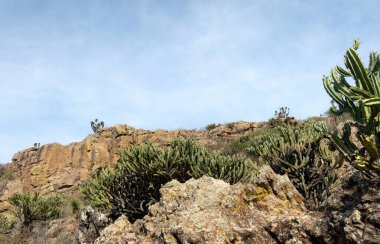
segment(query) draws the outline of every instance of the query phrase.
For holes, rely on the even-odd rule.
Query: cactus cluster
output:
[[[279,126],[283,124],[291,124],[295,125],[296,123],[294,117],[289,116],[290,110],[290,108],[286,107],[281,107],[280,106],[279,111],[275,111],[275,116],[268,121],[269,124],[273,127]]]
[[[338,154],[328,150],[328,145],[322,142],[326,125],[324,122],[306,121],[294,127],[288,124],[284,124],[273,129],[269,132],[261,134],[250,139],[250,146],[246,150],[247,154],[253,157],[260,164],[269,164],[276,173],[281,174],[287,174],[299,192],[314,206],[318,205],[326,196],[330,187],[337,179],[334,169],[339,166],[340,161],[336,159]]]
[[[380,55],[372,50],[369,56],[369,66],[365,67],[357,52],[360,42],[355,40],[352,48],[348,49],[345,55],[345,68],[336,65],[331,71],[329,77],[323,76],[323,82],[325,89],[336,105],[332,106],[330,110],[334,114],[339,115],[345,113],[350,113],[354,121],[346,122],[344,126],[343,133],[340,133],[336,130],[329,134],[329,138],[335,145],[335,146],[353,166],[361,170],[369,175],[378,174],[380,171],[380,161],[379,156],[380,140]],[[352,126],[357,130],[354,135],[360,142],[361,146],[354,143],[351,136]],[[354,80],[351,83],[348,79]]]
[[[199,144],[190,140],[176,140],[171,143],[170,148],[162,149],[157,147],[152,144],[145,144],[128,148],[121,152],[120,156],[115,169],[103,168],[99,170],[82,185],[82,194],[89,199],[93,206],[103,209],[112,209],[112,215],[116,215],[124,214],[132,221],[142,217],[146,214],[149,206],[159,200],[159,188],[164,184],[174,179],[183,182],[191,178],[199,178],[205,175],[231,183],[242,182],[251,182],[256,175],[256,170],[253,163],[244,156],[224,156],[220,153],[209,153]]]
[[[16,193],[9,197],[8,201],[13,207],[10,212],[21,221],[23,226],[29,226],[33,222],[39,220],[45,220],[52,219],[60,217],[61,213],[60,207],[63,203],[63,199],[58,196],[54,196],[43,198],[37,193],[32,194],[26,193]]]
[[[99,135],[101,131],[104,127],[104,122],[102,121],[98,122],[98,119],[93,120],[95,121],[91,121],[91,127],[93,131],[96,135]]]

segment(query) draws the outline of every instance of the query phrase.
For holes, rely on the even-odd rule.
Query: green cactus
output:
[[[104,122],[102,121],[98,122],[98,119],[94,119],[96,120],[90,122],[91,126],[91,127],[93,131],[96,135],[99,135],[101,131],[104,127]]]
[[[340,165],[336,158],[337,154],[328,150],[328,146],[321,141],[325,133],[326,128],[326,124],[322,122],[307,121],[300,123],[295,127],[288,124],[284,124],[275,128],[269,133],[266,133],[250,138],[250,146],[246,150],[247,154],[256,159],[259,164],[269,164],[277,174],[287,174],[297,189],[308,201],[313,206],[317,206],[326,196],[331,186],[337,179],[334,169]]]
[[[43,198],[38,194],[40,193],[35,193],[32,195],[28,193],[24,194],[20,193],[16,193],[8,198],[8,202],[14,207],[11,209],[11,213],[21,221],[24,226],[29,226],[33,222],[39,220],[45,220],[52,219],[60,217],[61,213],[60,207],[63,203],[63,199],[58,196],[54,196]]]
[[[370,52],[368,68],[365,67],[357,52],[360,43],[355,39],[353,47],[348,49],[345,55],[345,63],[346,69],[339,66],[334,67],[331,71],[329,77],[323,76],[323,83],[326,90],[329,95],[337,105],[331,108],[331,112],[337,115],[345,113],[350,113],[354,121],[345,123],[342,135],[336,130],[328,136],[335,146],[347,160],[351,162],[353,166],[363,171],[368,175],[371,175],[380,173],[379,145],[380,127],[380,55],[374,51]],[[355,145],[352,141],[351,136],[352,127],[356,127],[357,131],[354,136],[359,140],[362,146]],[[345,78],[352,78],[354,82],[353,86]]]
[[[251,182],[256,175],[255,165],[243,155],[231,156],[224,156],[220,153],[208,153],[206,149],[199,144],[189,140],[176,140],[171,143],[170,147],[166,149],[162,149],[150,144],[145,144],[138,146],[133,146],[122,151],[115,169],[103,168],[99,170],[85,182],[82,188],[82,194],[89,199],[93,206],[103,209],[111,209],[114,215],[124,214],[132,221],[142,217],[146,214],[149,206],[159,200],[159,190],[162,185],[174,179],[183,182],[191,178],[199,178],[205,175],[231,183],[242,182]]]

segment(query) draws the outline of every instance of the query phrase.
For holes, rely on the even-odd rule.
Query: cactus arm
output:
[[[363,102],[364,105],[367,106],[371,106],[380,105],[380,97],[374,97],[372,98],[364,99]]]
[[[379,157],[379,152],[376,146],[376,143],[373,136],[370,136],[358,135],[359,140],[360,140],[365,147],[367,149],[370,156],[370,160],[373,161],[377,160]]]
[[[345,77],[349,77],[353,75],[350,73],[350,72],[339,66],[336,66],[335,68],[337,72],[341,75]]]
[[[358,95],[359,97],[361,96],[365,98],[372,98],[376,97],[372,94],[364,90],[357,87],[350,87],[350,90],[354,93]]]
[[[333,100],[337,103],[342,106],[344,106],[344,102],[340,94],[339,94],[335,91],[331,85],[331,80],[324,76],[323,79],[323,83],[324,87]]]
[[[380,96],[380,73],[376,73],[378,74],[372,76],[372,78],[374,85],[376,94],[374,95],[379,96]]]
[[[349,48],[346,54],[346,65],[347,67],[356,79],[355,79],[357,82],[357,86],[366,90],[373,94],[375,93],[368,76],[365,68],[364,67],[362,62],[357,53],[355,49]]]

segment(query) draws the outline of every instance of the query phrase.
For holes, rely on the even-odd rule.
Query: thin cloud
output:
[[[244,120],[258,121],[270,118],[279,106],[289,106],[293,115],[302,118],[322,113],[328,108],[329,99],[322,87],[321,77],[335,64],[341,63],[344,51],[355,37],[362,38],[364,56],[379,43],[379,37],[372,32],[379,25],[376,16],[366,14],[380,5],[376,0],[354,5],[355,1],[346,1],[339,4],[325,1],[315,2],[295,0],[291,1],[189,1],[185,2],[169,1],[159,4],[155,1],[56,1],[44,2],[36,0],[29,1],[5,0],[0,2],[0,90],[2,96],[0,107],[2,114],[0,140],[0,162],[8,162],[14,153],[37,142],[42,144],[52,142],[68,143],[80,140],[92,132],[88,123],[95,118],[103,119],[107,126],[124,123],[140,128],[154,129],[201,128],[208,124]]]

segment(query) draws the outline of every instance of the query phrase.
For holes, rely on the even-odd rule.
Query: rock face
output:
[[[341,184],[335,188],[331,194],[331,196],[320,209],[326,213],[326,219],[331,225],[331,231],[335,234],[335,238],[338,243],[380,243],[380,178],[368,179],[362,178],[364,177],[357,172]]]
[[[296,190],[287,177],[277,175],[268,167],[263,167],[258,180],[253,184],[237,184],[233,185],[208,177],[203,177],[197,180],[192,179],[182,184],[174,180],[166,184],[160,191],[162,196],[160,202],[150,207],[148,215],[132,224],[123,215],[114,223],[102,230],[100,236],[94,243],[278,243],[312,243],[316,238],[329,243],[329,236],[323,236],[327,227],[323,224],[319,213],[310,213],[304,208],[303,198]]]
[[[203,177],[197,180],[192,179],[182,184],[174,180],[166,184],[160,191],[162,196],[160,202],[150,207],[148,215],[132,224],[125,216],[121,216],[112,224],[103,229],[94,243],[343,243],[380,243],[380,179],[365,179],[357,172],[343,181],[343,183],[335,188],[329,198],[318,211],[310,211],[305,209],[302,196],[298,193],[287,177],[277,175],[268,167],[264,166],[260,171],[259,179],[253,184],[240,184],[230,185],[222,181],[207,177]]]
[[[99,136],[93,135],[87,136],[83,141],[76,143],[72,143],[64,146],[57,143],[48,144],[41,147],[35,147],[27,149],[15,154],[11,163],[6,166],[12,169],[16,174],[16,180],[8,182],[9,187],[5,187],[6,191],[0,193],[0,213],[9,208],[5,200],[14,193],[22,191],[29,192],[39,192],[44,195],[54,192],[60,193],[70,191],[77,182],[85,180],[94,169],[109,164],[114,164],[118,158],[117,152],[129,145],[133,145],[150,142],[163,146],[168,146],[173,139],[194,139],[209,148],[214,148],[221,144],[238,138],[254,131],[264,126],[264,124],[243,122],[236,122],[231,126],[221,125],[210,131],[202,130],[159,130],[153,131],[137,129],[124,125],[119,125],[102,130]]]

